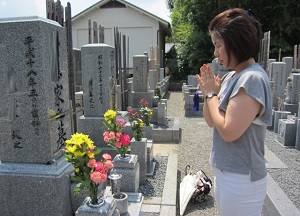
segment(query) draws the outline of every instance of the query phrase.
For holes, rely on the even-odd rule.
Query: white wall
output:
[[[132,59],[134,55],[140,55],[145,53],[143,52],[150,52],[150,45],[157,45],[157,32],[159,28],[159,22],[156,20],[133,9],[129,8],[112,8],[102,9],[96,8],[90,13],[85,15],[78,18],[72,23],[73,42],[73,47],[80,49],[82,45],[88,44],[88,19],[90,18],[92,22],[96,21],[98,25],[102,25],[105,29],[105,33],[104,38],[106,44],[114,46],[114,27],[118,27],[119,32],[124,35],[126,35],[126,44],[129,36],[129,67],[132,68]]]

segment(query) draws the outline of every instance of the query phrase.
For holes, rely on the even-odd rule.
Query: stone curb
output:
[[[168,160],[166,173],[164,185],[163,194],[161,198],[159,197],[152,197],[149,199],[144,199],[144,201],[142,205],[142,212],[149,212],[158,213],[162,216],[176,216],[176,191],[178,190],[174,190],[174,184],[176,189],[177,185],[177,175],[178,155],[176,154],[169,154],[168,156]]]

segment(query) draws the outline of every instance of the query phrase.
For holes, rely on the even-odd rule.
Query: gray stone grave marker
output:
[[[149,83],[148,62],[148,57],[145,55],[135,55],[133,58],[133,86],[131,94],[132,94],[132,107],[138,107],[141,99],[144,98],[149,102],[149,107],[151,107],[153,103],[154,90],[149,90]]]
[[[133,58],[133,91],[138,92],[147,92],[148,90],[149,83],[148,82],[148,57],[145,55],[135,55]]]
[[[273,105],[274,107],[278,107],[278,97],[283,98],[285,98],[284,92],[285,94],[286,81],[287,83],[286,74],[286,63],[280,62],[273,62],[275,63],[271,63],[270,70],[271,76],[271,81],[275,82],[274,83],[273,90]]]
[[[109,109],[113,109],[113,104],[116,104],[115,91],[115,66],[114,68],[115,60],[115,49],[109,45],[103,44],[87,44],[82,47],[82,73],[84,74],[83,79],[83,93],[84,113],[85,114],[78,119],[78,132],[88,134],[94,142],[96,146],[107,147],[107,144],[103,140],[102,134],[107,129],[103,124],[104,119],[103,114]]]
[[[49,211],[54,215],[72,215],[72,210],[70,196],[70,180],[68,176],[73,170],[72,166],[66,162],[62,151],[65,140],[71,136],[70,113],[67,67],[67,56],[65,36],[65,31],[57,22],[37,17],[22,17],[16,18],[0,19],[0,82],[3,87],[0,91],[1,104],[0,109],[1,144],[0,153],[0,189],[1,193],[0,200],[0,215],[49,215]],[[54,116],[58,117],[50,119]]]

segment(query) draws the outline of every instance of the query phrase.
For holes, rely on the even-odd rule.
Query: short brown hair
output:
[[[258,53],[260,49],[260,41],[262,34],[261,28],[261,24],[256,20],[251,11],[247,11],[239,8],[233,8],[225,11],[217,15],[211,22],[209,26],[209,30],[210,34],[214,34],[222,38],[225,44],[229,61],[230,62],[232,54],[237,60],[239,64],[240,63],[252,57],[256,58]]]

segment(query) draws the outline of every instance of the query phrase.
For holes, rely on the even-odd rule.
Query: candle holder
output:
[[[121,181],[122,175],[117,173],[115,169],[112,169],[109,176],[108,176],[110,180],[111,189],[112,193],[113,194],[111,195],[116,194],[120,193],[121,183]]]

